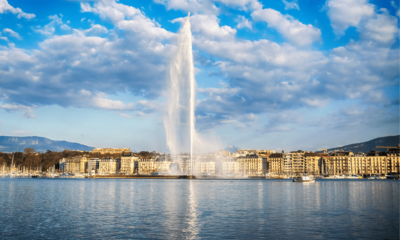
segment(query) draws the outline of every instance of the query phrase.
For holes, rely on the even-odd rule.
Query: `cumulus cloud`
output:
[[[3,29],[3,31],[4,33],[9,35],[10,36],[18,39],[22,39],[19,34],[11,29],[7,28]]]
[[[393,127],[394,126],[398,129],[399,116],[399,112],[398,108],[380,108],[376,106],[370,106],[351,105],[341,108],[337,111],[328,113],[326,116],[310,121],[306,124],[309,126],[320,126],[326,129],[343,130],[347,131],[355,128],[359,128],[370,127],[377,128],[383,126]]]
[[[177,10],[181,10],[185,12],[198,13],[216,14],[219,10],[218,9],[215,5],[212,0],[154,0],[155,3],[165,5],[168,10],[172,9]]]
[[[386,44],[393,44],[395,40],[398,33],[398,20],[396,17],[389,15],[386,9],[382,9],[382,14],[374,14],[374,16],[368,19],[363,26],[361,30],[361,36],[367,39]]]
[[[331,24],[334,30],[337,35],[342,35],[347,28],[351,26],[358,27],[361,21],[369,17],[373,16],[374,12],[374,5],[367,2],[367,0],[329,0],[327,3],[328,11],[328,15],[331,21]]]
[[[238,23],[236,27],[240,29],[243,28],[250,28],[248,29],[252,30],[252,25],[251,21],[250,21],[243,16],[239,16],[234,20]]]
[[[279,44],[265,39],[250,41],[236,38],[236,29],[229,26],[221,26],[215,12],[198,11],[191,17],[196,66],[225,82],[221,87],[198,88],[200,98],[197,102],[196,123],[201,131],[228,123],[237,128],[253,127],[259,120],[259,115],[268,112],[268,122],[262,130],[266,132],[287,131],[292,130],[298,121],[306,125],[294,110],[319,108],[328,104],[332,101],[353,99],[370,106],[386,106],[394,102],[385,93],[384,89],[398,86],[398,48],[391,48],[396,39],[397,21],[384,10],[362,19],[358,26],[360,35],[359,42],[351,41],[346,45],[322,52],[303,47],[320,40],[320,30],[271,9],[262,9],[253,1],[219,1],[220,4],[254,11],[252,16],[254,21],[266,21],[270,27],[276,28],[290,43]],[[162,103],[157,101],[164,91],[166,67],[174,47],[171,43],[176,35],[164,29],[155,21],[150,19],[138,9],[112,1],[82,2],[81,7],[83,12],[93,12],[112,24],[108,29],[101,24],[94,24],[88,29],[73,29],[65,35],[58,36],[54,35],[55,28],[64,24],[59,16],[53,17],[54,25],[40,28],[49,37],[35,50],[25,50],[13,46],[0,48],[0,93],[3,109],[25,112],[38,106],[53,104],[76,107],[102,109],[113,111],[123,117],[149,114],[156,111],[163,111]],[[118,100],[115,96],[121,92],[139,96],[142,101],[128,102]],[[238,26],[248,27],[245,18],[238,17]],[[198,1],[186,1],[188,5],[205,3]],[[168,7],[171,1],[158,1]],[[172,22],[178,22],[183,19],[176,19]],[[389,117],[396,118],[391,112]],[[347,112],[340,112],[344,117]]]
[[[31,107],[26,106],[19,104],[0,104],[0,109],[3,109],[10,112],[17,111],[22,112],[24,117],[29,118],[34,118],[35,116]]]
[[[8,38],[3,36],[2,37],[0,32],[0,40],[3,40],[8,42]]]
[[[392,100],[386,97],[382,89],[392,86],[398,86],[398,60],[397,49],[391,49],[384,45],[377,45],[370,38],[357,42],[351,42],[347,45],[336,48],[325,54],[319,51],[301,50],[288,44],[279,44],[266,40],[252,41],[233,39],[223,41],[211,40],[206,41],[195,38],[194,42],[197,48],[221,60],[212,62],[213,67],[218,67],[219,71],[217,74],[226,80],[229,84],[216,89],[212,88],[198,89],[201,93],[209,96],[198,102],[196,111],[198,115],[197,121],[202,128],[211,127],[221,124],[235,124],[237,118],[245,114],[260,114],[265,112],[276,113],[298,108],[318,108],[326,106],[330,101],[349,99],[359,99],[366,104],[381,105],[389,104]],[[291,130],[290,126],[279,126],[278,120],[272,131]],[[204,66],[210,66],[209,62]]]
[[[219,2],[224,4],[227,6],[231,7],[238,8],[245,11],[250,10],[261,9],[263,5],[256,0],[216,0],[216,2]]]
[[[101,25],[97,24],[93,24],[90,29],[88,29],[84,30],[85,33],[89,35],[99,35],[108,33],[108,32],[107,28]]]
[[[5,104],[12,104],[29,108],[40,106],[56,104],[65,107],[69,106],[87,108],[105,109],[113,111],[137,111],[143,114],[148,114],[161,109],[160,104],[154,100],[161,95],[165,84],[165,62],[172,50],[172,46],[167,43],[160,43],[174,35],[161,28],[153,21],[147,18],[138,9],[122,8],[113,1],[108,2],[98,2],[91,5],[82,5],[87,10],[91,10],[110,20],[114,17],[109,14],[109,8],[114,7],[125,15],[114,23],[116,29],[123,29],[124,31],[107,30],[104,26],[97,24],[93,25],[88,29],[73,29],[72,33],[64,35],[54,35],[55,27],[62,25],[61,17],[55,15],[50,17],[52,23],[36,30],[50,37],[39,44],[39,49],[32,51],[12,47],[0,49],[0,94]],[[126,92],[142,97],[144,100],[133,103],[127,103],[108,96]],[[142,25],[143,31],[134,26]],[[3,105],[10,109],[10,105]],[[97,36],[105,33],[103,37]]]
[[[269,27],[273,27],[274,28],[287,39],[296,45],[303,46],[308,45],[316,41],[320,41],[321,37],[321,31],[310,24],[306,25],[288,15],[284,16],[279,12],[273,9],[259,9],[254,11],[251,15],[255,21],[263,21],[267,22]]]
[[[147,37],[152,38],[162,39],[169,38],[173,36],[173,34],[160,27],[156,22],[150,19],[143,14],[139,9],[129,6],[115,2],[114,0],[108,1],[103,0],[96,2],[92,5],[89,3],[81,3],[81,12],[93,12],[99,14],[102,19],[106,20],[110,20],[114,25],[120,29],[125,30],[142,35],[147,35]]]
[[[192,32],[196,34],[196,36],[201,37],[205,37],[209,39],[216,39],[214,38],[220,39],[233,38],[236,33],[236,29],[234,29],[228,26],[219,26],[219,19],[214,15],[207,15],[197,14],[190,17],[191,23],[191,28]],[[184,18],[173,19],[172,23],[173,22],[180,22],[184,21]]]
[[[22,18],[31,19],[35,17],[35,14],[27,13],[23,12],[20,8],[15,8],[9,4],[7,0],[0,0],[0,14],[8,12],[10,12],[17,15],[18,18]]]
[[[52,15],[48,17],[51,20],[50,23],[49,23],[44,26],[38,26],[33,30],[39,33],[44,35],[49,36],[53,35],[56,29],[56,26],[60,26],[63,30],[70,30],[70,27],[65,24],[63,24],[62,18],[57,15]]]
[[[285,6],[285,10],[291,9],[295,9],[300,10],[300,9],[298,5],[298,1],[296,0],[290,1],[282,0]]]

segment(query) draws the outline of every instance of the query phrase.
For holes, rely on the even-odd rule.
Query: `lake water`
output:
[[[164,239],[399,239],[399,181],[389,180],[325,180],[312,183],[294,183],[288,180],[266,180],[262,179],[242,180],[228,180],[142,179],[22,179],[0,178],[0,239],[83,239],[106,238],[129,239],[137,238]]]

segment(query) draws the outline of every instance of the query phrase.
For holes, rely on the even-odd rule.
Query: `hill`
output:
[[[54,151],[62,151],[66,149],[73,150],[91,151],[94,148],[82,144],[64,141],[55,141],[47,138],[35,136],[23,137],[4,136],[0,136],[0,152],[22,152],[26,148],[32,148],[36,150],[36,152],[46,152],[47,150]]]
[[[347,145],[341,147],[331,148],[327,150],[330,151],[337,151],[341,150],[346,151],[351,151],[355,153],[359,152],[363,152],[365,153],[371,151],[371,150],[376,151],[386,152],[386,149],[378,148],[375,147],[378,146],[397,146],[400,142],[400,135],[395,135],[397,136],[390,136],[377,138],[369,141]]]

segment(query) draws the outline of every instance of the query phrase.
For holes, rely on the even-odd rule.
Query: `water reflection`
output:
[[[399,213],[399,194],[398,181],[319,181],[310,184],[298,183],[282,180],[195,180],[97,179],[56,180],[0,179],[0,238],[108,238],[193,239],[218,239],[222,238],[243,239],[271,238],[276,239],[318,238],[349,239],[359,238],[368,239],[398,239]]]

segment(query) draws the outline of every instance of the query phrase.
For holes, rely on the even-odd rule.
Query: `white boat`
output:
[[[336,175],[335,174],[334,179],[343,179],[346,177],[342,175]]]
[[[355,175],[350,175],[345,177],[347,178],[345,179],[358,179],[362,178],[362,177]]]
[[[293,182],[315,182],[315,179],[312,178],[306,175],[301,177],[295,178],[294,177]]]

